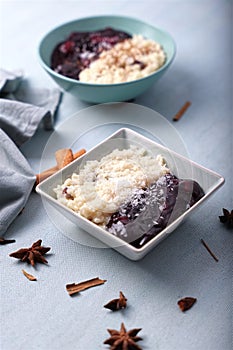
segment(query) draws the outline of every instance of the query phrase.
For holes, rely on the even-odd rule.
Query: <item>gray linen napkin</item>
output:
[[[28,104],[16,101],[12,101],[5,99],[0,99],[0,126],[18,146],[22,145],[26,141],[34,134],[39,124],[44,117],[47,113],[46,109]]]
[[[23,79],[23,75],[22,71],[17,71],[11,72],[1,69],[0,70],[0,110],[4,110],[4,102],[8,100],[5,117],[9,118],[11,114],[11,110],[15,116],[17,113],[16,108],[18,108],[20,113],[25,105],[25,110],[26,108],[30,114],[33,110],[34,119],[38,119],[38,125],[42,119],[45,130],[49,130],[53,129],[54,122],[54,118],[61,99],[62,94],[61,90],[54,88],[55,89],[41,88],[36,88],[30,84],[28,80]],[[29,109],[29,105],[31,105],[31,109]]]
[[[10,72],[0,69],[0,235],[2,235],[24,207],[32,190],[36,178],[32,169],[18,147],[32,137],[42,120],[46,129],[51,129],[53,126],[55,112],[59,105],[61,96],[60,90],[39,89],[35,89],[29,86],[28,82],[23,80],[23,76],[21,72]]]
[[[0,128],[0,160],[1,158],[0,165],[0,236],[5,232],[12,221],[14,220],[24,207],[27,201],[35,181],[35,176],[27,161],[11,139]]]
[[[0,91],[3,93],[7,93],[15,91],[18,87],[22,79],[23,75],[22,71],[20,70],[11,72],[4,70],[0,68]]]

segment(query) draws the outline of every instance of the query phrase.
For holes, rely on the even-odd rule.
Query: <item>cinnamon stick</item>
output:
[[[57,166],[55,166],[53,167],[48,169],[39,174],[36,175],[36,185],[43,181],[47,178],[52,175],[59,170]]]
[[[189,101],[187,101],[175,115],[173,118],[173,121],[178,121],[183,115],[184,114],[191,104],[191,102]]]
[[[71,162],[73,161],[73,153],[71,149],[64,148],[59,150],[58,149],[55,153],[55,156],[57,164],[58,169],[61,169],[67,165]]]
[[[77,159],[78,158],[87,152],[86,151],[85,149],[80,149],[80,150],[73,154],[73,160]]]
[[[77,284],[73,283],[72,284],[68,284],[66,285],[66,289],[70,296],[86,289],[100,285],[105,283],[107,281],[105,280],[100,279],[97,277],[95,278],[81,282]]]
[[[65,166],[69,164],[74,160],[78,158],[85,153],[86,153],[86,149],[81,149],[75,153],[73,154],[72,150],[70,149],[65,148],[57,151],[56,150],[55,156],[57,164],[57,165],[46,170],[36,175],[36,179],[35,186],[47,178],[52,175]]]

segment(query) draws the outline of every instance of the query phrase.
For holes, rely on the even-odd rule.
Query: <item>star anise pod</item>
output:
[[[104,341],[104,345],[105,344],[111,345],[110,350],[142,350],[142,348],[135,343],[143,339],[142,338],[137,336],[138,332],[142,329],[140,328],[135,328],[131,330],[127,331],[126,330],[124,323],[122,323],[121,326],[120,331],[119,331],[112,329],[108,329],[109,334],[110,333],[111,337]]]
[[[11,257],[13,257],[21,260],[21,261],[30,263],[33,267],[34,266],[36,262],[43,263],[47,263],[47,260],[42,256],[44,255],[52,248],[48,247],[45,247],[41,246],[42,241],[41,239],[34,243],[33,243],[31,247],[29,248],[22,248],[17,251],[10,254],[8,255]]]
[[[114,299],[110,301],[106,304],[105,303],[104,307],[113,311],[115,311],[126,308],[127,304],[127,300],[122,292],[120,290],[119,297],[120,298]]]
[[[221,210],[223,211],[223,215],[221,216],[219,216],[220,222],[226,224],[230,227],[232,228],[233,226],[233,210],[231,210],[231,212],[224,208]]]

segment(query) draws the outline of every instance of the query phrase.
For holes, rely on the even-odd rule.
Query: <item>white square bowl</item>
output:
[[[215,191],[224,183],[224,178],[220,175],[190,160],[136,132],[128,128],[121,128],[80,157],[38,185],[35,190],[42,196],[42,198],[50,204],[63,215],[72,222],[108,246],[116,250],[123,255],[132,260],[138,260],[145,256],[154,247],[171,233],[181,222],[185,218],[189,215]],[[59,202],[56,198],[54,188],[61,184],[75,172],[77,173],[79,168],[89,160],[98,160],[115,149],[127,149],[132,145],[136,145],[147,150],[155,156],[161,154],[164,158],[168,167],[174,175],[182,179],[192,179],[199,183],[206,194],[200,200],[187,210],[141,248],[136,248],[128,243],[110,233]]]

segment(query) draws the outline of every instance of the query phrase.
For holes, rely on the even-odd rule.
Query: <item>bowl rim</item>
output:
[[[40,63],[43,68],[49,73],[59,79],[63,79],[67,83],[77,84],[82,86],[97,87],[104,87],[130,85],[152,78],[169,67],[173,61],[175,57],[176,53],[176,45],[175,41],[169,32],[161,28],[155,26],[145,21],[135,17],[120,15],[98,15],[94,16],[83,17],[64,22],[54,27],[50,30],[40,39],[37,50],[37,54]],[[110,83],[106,84],[82,82],[82,81],[67,77],[54,71],[52,68],[47,65],[42,57],[41,53],[41,49],[45,39],[48,38],[46,37],[61,28],[74,23],[89,20],[94,20],[102,18],[107,19],[107,18],[111,19],[115,18],[116,19],[121,19],[139,22],[144,25],[166,35],[170,39],[173,48],[173,52],[170,59],[165,61],[164,65],[162,65],[159,69],[144,77],[130,81],[126,82],[116,83]]]

